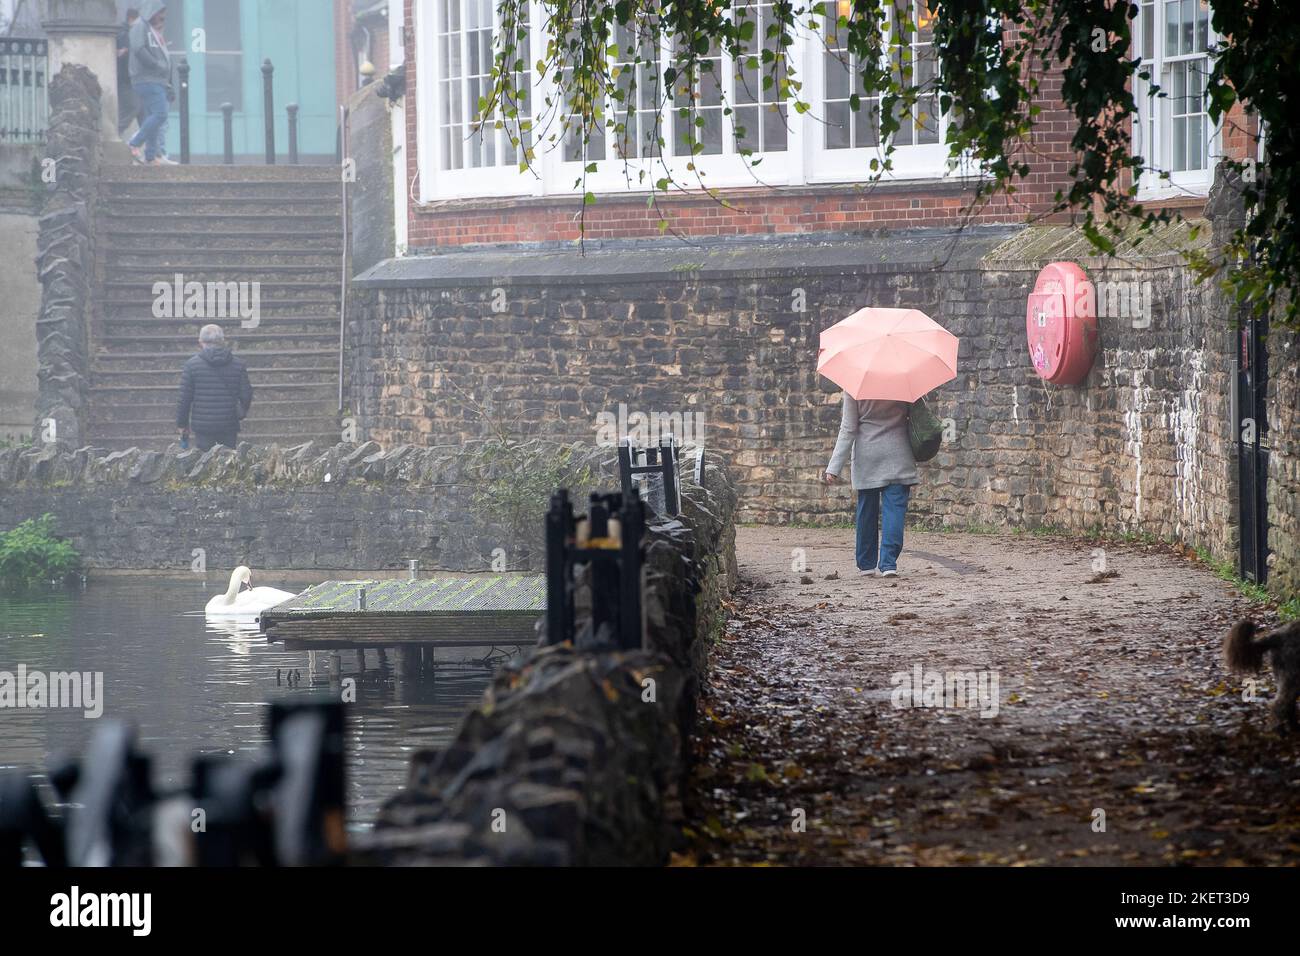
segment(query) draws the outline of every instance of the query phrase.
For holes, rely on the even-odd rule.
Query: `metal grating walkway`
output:
[[[408,581],[394,580],[329,581],[312,587],[261,615],[261,624],[271,638],[329,646],[390,646],[407,643],[438,644],[448,646],[491,646],[506,643],[532,643],[535,623],[546,607],[545,577],[538,575],[460,575]]]

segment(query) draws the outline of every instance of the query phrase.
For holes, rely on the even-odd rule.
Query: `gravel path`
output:
[[[687,863],[884,864],[1211,864],[1292,862],[1300,848],[1300,742],[1280,738],[1267,728],[1272,675],[1260,674],[1257,701],[1243,701],[1244,679],[1225,673],[1220,646],[1229,624],[1252,606],[1199,563],[1162,546],[1085,542],[1030,535],[908,534],[897,580],[858,576],[853,563],[851,529],[740,528],[736,544],[743,581],[723,643],[716,649],[696,745]]]

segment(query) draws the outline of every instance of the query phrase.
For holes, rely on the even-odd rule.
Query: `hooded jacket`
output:
[[[170,55],[164,44],[160,43],[149,22],[166,5],[160,0],[144,0],[140,5],[140,17],[129,29],[129,65],[130,79],[133,84],[158,83],[170,89],[173,81]]]
[[[205,346],[199,353],[188,359],[182,369],[176,425],[202,435],[220,435],[239,431],[239,418],[236,406],[236,398],[243,403],[246,412],[252,404],[253,392],[245,366],[224,346]]]

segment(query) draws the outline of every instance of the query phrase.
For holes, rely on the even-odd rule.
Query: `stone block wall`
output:
[[[1271,589],[1284,596],[1300,596],[1300,379],[1296,376],[1300,363],[1300,334],[1275,331],[1269,336],[1268,443],[1270,447],[1268,476],[1269,544],[1273,552],[1269,572]]]
[[[1196,284],[1175,255],[1149,255],[1125,267],[1088,256],[1082,240],[1065,229],[1028,230],[993,251],[964,281],[944,283],[936,316],[962,339],[958,379],[937,391],[937,413],[952,419],[956,437],[924,471],[913,514],[941,524],[1054,525],[1073,530],[1143,533],[1207,548],[1223,558],[1235,557],[1235,454],[1230,411],[1235,357],[1232,327],[1217,314],[1215,293]],[[1042,264],[1059,259],[1079,262],[1100,291],[1107,282],[1150,292],[1150,315],[1101,315],[1099,352],[1087,380],[1079,386],[1054,386],[1043,381],[1032,368],[1025,335],[1025,299]],[[1126,311],[1115,301],[1104,312]]]
[[[683,485],[683,513],[679,520],[653,522],[648,529],[645,580],[645,649],[631,652],[575,648],[569,644],[540,647],[499,671],[480,704],[468,713],[445,750],[420,752],[412,760],[410,785],[384,805],[375,830],[354,840],[354,864],[661,865],[681,838],[682,800],[692,728],[709,647],[721,632],[725,601],[735,579],[734,536],[735,495],[722,457],[712,455],[702,488],[688,480]]]
[[[208,570],[229,569],[244,563],[255,569],[365,571],[401,570],[414,558],[427,570],[490,570],[497,556],[496,570],[536,570],[544,568],[542,515],[548,488],[537,487],[532,508],[526,498],[511,497],[521,505],[517,516],[483,495],[513,480],[508,465],[500,462],[499,448],[481,443],[435,448],[396,447],[386,451],[373,443],[325,448],[308,444],[288,449],[240,444],[238,449],[189,450],[101,452],[50,445],[0,450],[0,531],[48,512],[55,516],[57,533],[74,543],[89,570],[128,569],[186,572],[192,569],[199,548]],[[601,449],[570,449],[569,465],[548,474],[581,496],[595,487],[617,489],[616,461]],[[509,447],[512,454],[552,461],[565,450],[537,443]]]
[[[917,520],[950,525],[1053,525],[1071,529],[1147,533],[1206,547],[1225,560],[1236,555],[1231,405],[1234,333],[1208,290],[1195,286],[1173,249],[1191,240],[1185,232],[1165,233],[1120,261],[1094,260],[1075,229],[1051,227],[925,231],[822,241],[610,246],[587,255],[544,249],[449,254],[384,264],[356,283],[348,341],[353,401],[368,436],[386,444],[456,442],[502,427],[590,442],[604,412],[693,413],[704,418],[704,445],[725,454],[736,475],[742,520],[773,523],[845,521],[851,517],[850,495],[819,483],[838,429],[840,394],[815,371],[818,332],[864,305],[920,308],[961,337],[959,376],[936,393],[936,412],[952,420],[954,439],[925,471],[912,511]],[[1104,315],[1098,360],[1084,385],[1069,387],[1046,385],[1031,367],[1025,335],[1025,301],[1040,266],[1060,258],[1080,262],[1094,281],[1150,283],[1150,316]]]

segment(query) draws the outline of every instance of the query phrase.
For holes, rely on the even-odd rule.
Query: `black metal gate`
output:
[[[1237,337],[1237,431],[1239,487],[1240,574],[1245,579],[1264,584],[1267,574],[1268,537],[1267,482],[1269,448],[1267,432],[1266,394],[1267,390],[1267,318],[1242,318]]]

